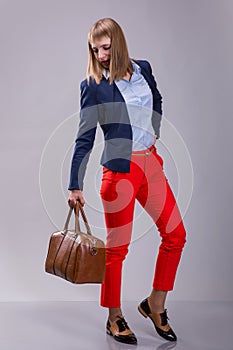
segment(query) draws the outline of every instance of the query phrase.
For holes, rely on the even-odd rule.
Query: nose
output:
[[[106,52],[104,52],[104,51],[101,47],[98,52],[98,59],[103,60],[101,59],[105,58],[106,54]]]

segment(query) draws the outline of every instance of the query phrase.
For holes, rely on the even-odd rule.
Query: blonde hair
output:
[[[87,73],[87,78],[88,84],[92,76],[98,85],[102,78],[102,73],[103,69],[100,64],[96,58],[92,49],[91,43],[95,40],[105,36],[109,37],[111,41],[111,56],[109,69],[110,75],[110,85],[114,79],[119,80],[127,74],[128,71],[131,75],[133,72],[133,68],[129,57],[127,45],[124,34],[121,28],[118,23],[114,20],[110,18],[104,18],[97,21],[91,28],[88,34],[88,52],[89,50]]]

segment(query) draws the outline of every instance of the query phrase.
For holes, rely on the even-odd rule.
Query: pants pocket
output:
[[[115,177],[117,173],[116,171],[113,171],[105,167],[103,167],[103,175],[102,179],[106,179],[106,178],[110,180],[113,180],[114,176]]]
[[[161,166],[162,168],[164,163],[164,162],[161,156],[155,151],[154,150],[153,154],[158,161]]]

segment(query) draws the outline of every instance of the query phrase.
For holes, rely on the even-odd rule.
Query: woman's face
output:
[[[110,60],[111,54],[110,55],[111,47],[111,40],[109,37],[105,36],[98,39],[97,39],[91,43],[91,46],[94,53],[95,57],[104,69],[109,69],[110,64]]]

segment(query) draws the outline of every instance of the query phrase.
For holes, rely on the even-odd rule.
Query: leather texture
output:
[[[169,341],[173,341],[173,342],[177,340],[177,337],[167,321],[168,319],[167,312],[166,308],[163,313],[156,313],[152,312],[149,305],[148,298],[145,298],[138,307],[139,312],[146,318],[149,317],[153,323],[156,330],[159,335],[165,339]]]
[[[75,230],[69,230],[68,227],[73,209],[70,209],[65,223],[64,230],[54,232],[50,238],[49,246],[45,264],[45,270],[46,272],[57,276],[75,284],[94,283],[102,283],[104,279],[106,258],[105,255],[105,245],[103,241],[92,235],[87,219],[81,204],[78,201],[75,210]],[[80,232],[79,213],[80,211],[87,231],[87,233]]]
[[[125,317],[118,316],[117,320],[114,322],[110,322],[110,320],[108,319],[106,327],[106,331],[109,335],[113,336],[115,340],[122,343],[131,344],[137,344],[137,339],[135,335],[130,329],[127,323],[124,318]]]

